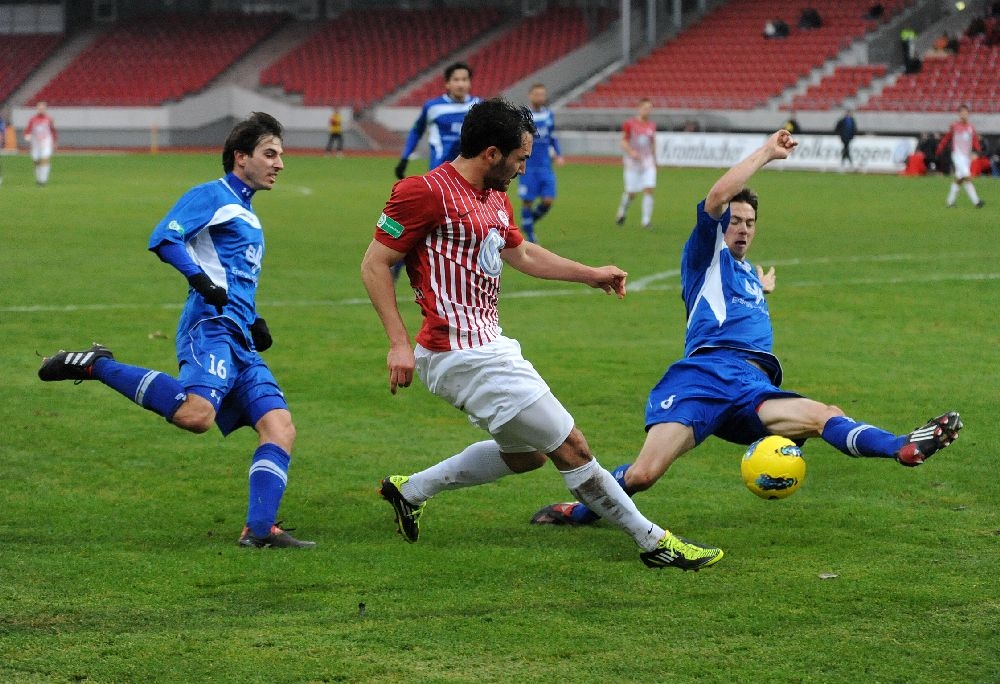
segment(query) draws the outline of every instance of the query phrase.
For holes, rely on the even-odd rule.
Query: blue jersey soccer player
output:
[[[398,179],[404,179],[409,158],[428,129],[429,161],[429,169],[434,169],[445,161],[449,161],[458,156],[462,124],[468,111],[481,98],[470,96],[472,72],[468,64],[457,62],[448,66],[444,72],[445,93],[424,103],[418,116],[409,133],[400,160],[395,168],[395,173]]]
[[[526,239],[532,242],[536,241],[534,224],[549,212],[556,196],[556,180],[553,163],[559,166],[564,164],[558,140],[555,135],[555,118],[552,110],[547,107],[547,89],[542,83],[536,83],[529,89],[529,103],[536,130],[532,154],[527,161],[525,171],[519,181],[518,195],[522,201],[521,222],[521,229]]]
[[[246,524],[238,543],[247,547],[313,547],[315,543],[296,540],[274,522],[285,489],[295,430],[283,393],[259,352],[271,347],[271,336],[265,321],[257,316],[255,298],[264,250],[262,226],[250,203],[256,191],[272,189],[283,166],[282,125],[268,114],[255,113],[232,128],[222,152],[225,177],[189,189],[153,231],[148,248],[187,277],[190,288],[175,337],[180,371],[177,379],[160,372],[117,362],[108,348],[98,344],[79,352],[61,351],[45,359],[37,374],[44,381],[97,379],[139,405],[162,416],[178,427],[198,434],[208,431],[215,422],[225,436],[242,426],[252,426],[260,437],[249,471],[249,500]]]
[[[756,232],[757,196],[745,186],[754,173],[772,160],[787,158],[797,144],[787,130],[779,130],[757,150],[726,172],[698,206],[697,223],[683,251],[681,266],[682,293],[688,315],[685,357],[671,365],[649,396],[645,418],[647,437],[636,462],[618,467],[613,474],[628,494],[650,488],[676,459],[712,435],[744,445],[774,433],[797,441],[819,437],[848,456],[893,458],[905,466],[915,466],[954,441],[963,425],[958,412],[947,412],[903,436],[848,418],[840,408],[780,389],[782,370],[772,351],[772,328],[765,295],[775,288],[774,268],[765,273],[745,259]],[[597,516],[580,503],[549,505],[534,515],[533,522],[555,524],[593,523]]]

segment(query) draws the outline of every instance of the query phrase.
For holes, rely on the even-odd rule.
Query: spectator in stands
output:
[[[763,33],[765,39],[785,38],[789,35],[790,31],[787,23],[780,19],[773,19],[765,22]]]
[[[543,83],[535,83],[529,90],[529,107],[535,127],[533,150],[525,165],[525,170],[519,181],[518,194],[522,201],[521,230],[527,240],[536,242],[534,225],[550,211],[556,195],[556,178],[553,165],[562,166],[564,162],[555,132],[554,113],[547,107],[547,90]]]
[[[329,119],[329,135],[326,147],[326,152],[330,153],[335,145],[339,156],[343,154],[343,133],[342,118],[339,109],[334,109]]]
[[[805,30],[810,30],[822,28],[822,20],[820,14],[815,8],[808,7],[803,9],[798,22],[798,27]]]
[[[458,155],[461,130],[465,116],[474,103],[480,102],[480,98],[470,95],[472,71],[468,65],[462,62],[457,62],[448,66],[444,72],[445,93],[424,103],[420,113],[409,133],[400,160],[395,168],[396,177],[401,180],[405,177],[407,164],[410,156],[416,148],[426,129],[430,128],[429,141],[430,151],[428,168],[433,169],[446,161],[450,161]]]
[[[801,134],[803,131],[797,120],[795,111],[794,110],[790,112],[789,117],[782,126],[783,129],[788,131],[794,135]]]
[[[937,152],[939,156],[946,150],[950,148],[952,165],[954,169],[954,180],[950,187],[946,206],[953,209],[961,186],[965,187],[966,192],[970,199],[977,208],[982,208],[985,204],[979,197],[971,179],[971,162],[973,154],[982,151],[981,141],[975,129],[969,121],[969,106],[962,104],[958,110],[958,120],[952,123],[947,132],[942,138],[938,145]]]
[[[652,103],[649,98],[643,98],[639,101],[636,116],[624,122],[620,146],[624,153],[623,161],[624,169],[624,190],[616,215],[616,224],[620,226],[624,225],[626,214],[629,207],[636,195],[642,193],[641,226],[647,229],[651,227],[650,223],[654,206],[654,192],[656,184],[657,169],[655,155],[656,123],[651,119]]]
[[[971,21],[966,29],[965,34],[968,38],[973,38],[979,35],[984,35],[986,32],[986,22],[985,17],[980,16],[975,18]]]
[[[918,152],[923,154],[926,166],[927,173],[940,171],[936,150],[941,137],[934,133],[923,132],[920,137],[917,148]]]
[[[866,13],[861,17],[864,19],[878,21],[884,17],[885,11],[884,6],[880,3],[876,3],[870,7]]]
[[[844,114],[836,123],[834,130],[835,134],[838,135],[842,143],[841,165],[848,164],[853,168],[854,165],[850,150],[850,145],[857,132],[857,125],[852,110],[847,109]]]
[[[29,143],[31,156],[34,163],[36,183],[40,186],[47,185],[50,173],[50,161],[57,139],[57,133],[52,119],[47,115],[47,104],[44,100],[36,104],[36,113],[28,122],[24,130],[24,140]]]
[[[916,54],[916,31],[911,28],[907,27],[901,30],[900,37],[903,62],[906,74],[918,73],[921,68],[921,61]]]

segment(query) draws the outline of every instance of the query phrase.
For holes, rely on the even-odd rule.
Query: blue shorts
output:
[[[802,396],[778,388],[764,371],[751,364],[741,352],[721,349],[688,357],[672,364],[663,377],[650,393],[645,414],[646,431],[656,424],[672,422],[682,424],[693,428],[696,444],[701,444],[710,434],[735,443],[747,445],[769,434],[757,414],[758,405],[769,399]]]
[[[556,179],[554,171],[550,170],[544,171],[528,172],[521,176],[519,180],[518,195],[522,201],[532,201],[538,198],[556,198]]]
[[[258,353],[246,347],[241,332],[234,333],[235,324],[227,323],[223,318],[199,322],[193,329],[177,336],[177,352],[180,369],[178,380],[187,391],[203,397],[212,403],[217,412],[215,421],[224,436],[243,426],[253,427],[268,412],[275,409],[287,409],[287,403],[270,370]]]

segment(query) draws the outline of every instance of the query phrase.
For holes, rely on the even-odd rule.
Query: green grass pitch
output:
[[[568,497],[552,467],[480,488],[442,494],[428,505],[419,544],[404,544],[375,489],[383,475],[417,471],[483,437],[457,412],[416,385],[391,397],[387,388],[385,337],[359,280],[359,263],[392,183],[392,159],[290,155],[276,189],[254,200],[268,237],[258,306],[275,336],[267,358],[288,397],[299,433],[281,518],[319,546],[312,552],[247,551],[235,545],[246,507],[246,474],[254,433],[187,435],[96,383],[40,383],[35,374],[42,354],[102,341],[123,361],[174,372],[173,333],[186,283],[145,249],[149,232],[185,188],[220,175],[219,155],[57,155],[49,187],[35,187],[26,157],[5,157],[0,199],[0,360],[4,371],[0,391],[0,682],[882,682],[997,681],[1000,677],[998,418],[999,182],[987,177],[976,182],[987,207],[944,209],[948,179],[762,171],[752,182],[762,197],[752,261],[777,268],[778,288],[769,299],[788,388],[841,406],[848,414],[901,433],[952,407],[961,410],[967,428],[954,446],[915,470],[885,460],[848,459],[818,440],[805,445],[808,472],[803,489],[785,501],[762,501],[745,490],[738,475],[741,447],[711,439],[636,500],[643,512],[676,533],[723,547],[725,560],[701,573],[647,570],[630,539],[606,524],[586,530],[534,527],[527,520],[538,507]],[[575,417],[605,467],[632,460],[641,444],[645,394],[683,349],[684,315],[676,277],[680,250],[717,170],[661,169],[653,231],[640,230],[636,205],[624,229],[611,220],[621,189],[620,166],[570,163],[560,171],[558,203],[537,228],[543,245],[589,263],[616,263],[630,272],[631,293],[623,302],[578,285],[534,280],[506,270],[500,320]],[[402,307],[414,332],[418,309],[407,300]]]

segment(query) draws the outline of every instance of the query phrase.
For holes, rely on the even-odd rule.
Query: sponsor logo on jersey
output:
[[[378,229],[380,229],[394,238],[399,238],[404,231],[404,227],[401,224],[389,217],[384,213],[382,213],[376,224]]]
[[[496,277],[500,275],[502,267],[502,260],[500,256],[500,251],[505,247],[505,241],[495,226],[491,228],[481,244],[478,255],[478,264],[487,276]]]
[[[504,210],[498,210],[497,215],[499,220],[503,227],[507,228],[510,224],[510,220],[508,216]]]
[[[251,264],[253,273],[260,271],[263,253],[263,245],[257,244],[259,245],[249,245],[246,250],[245,255],[246,260]]]

